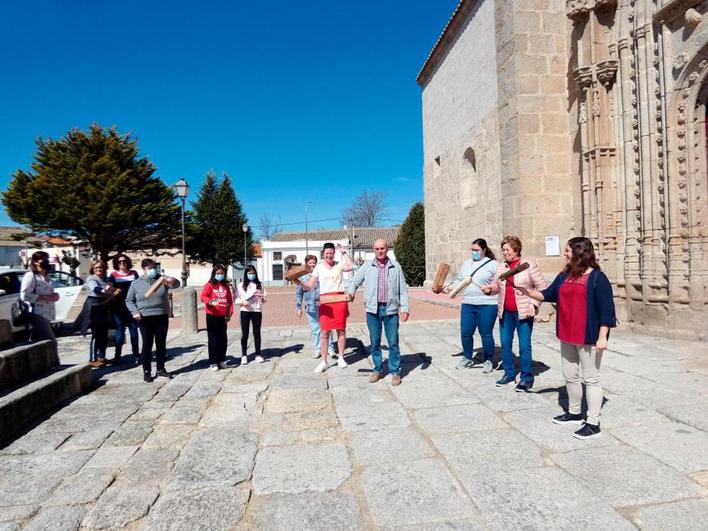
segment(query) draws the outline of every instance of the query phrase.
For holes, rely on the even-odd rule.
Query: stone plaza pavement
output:
[[[97,388],[60,409],[0,452],[0,529],[62,530],[115,528],[173,530],[266,529],[270,530],[409,529],[705,529],[708,512],[708,353],[705,343],[684,342],[613,331],[601,374],[606,391],[601,438],[584,442],[572,437],[573,428],[550,423],[564,402],[557,341],[551,325],[537,325],[534,334],[536,382],[531,395],[493,386],[500,373],[483,374],[479,368],[458,370],[459,345],[457,321],[418,322],[402,325],[403,385],[392,388],[389,378],[369,385],[370,363],[361,346],[368,344],[363,324],[349,327],[348,369],[332,368],[322,375],[314,375],[308,328],[269,328],[263,332],[266,362],[214,372],[206,369],[204,335],[188,336],[170,333],[168,368],[176,373],[174,380],[143,384],[140,370],[127,365],[97,372]],[[65,362],[86,361],[86,339],[62,337],[60,351]]]

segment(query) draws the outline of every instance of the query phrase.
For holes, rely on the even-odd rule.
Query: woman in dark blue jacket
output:
[[[596,437],[601,434],[599,420],[603,397],[599,376],[602,354],[606,348],[610,329],[616,323],[612,288],[607,277],[601,270],[594,253],[594,248],[590,239],[576,236],[568,241],[565,250],[566,266],[549,287],[541,291],[518,289],[536,300],[557,303],[556,332],[561,344],[562,368],[569,399],[568,411],[554,418],[553,423],[560,424],[585,424],[573,436],[582,439]],[[585,384],[588,404],[587,418],[584,422],[581,412],[582,380]]]

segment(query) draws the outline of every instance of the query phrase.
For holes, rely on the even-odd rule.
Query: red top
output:
[[[518,312],[514,287],[514,275],[507,278],[505,286],[504,311],[513,312]],[[513,269],[519,265],[521,259],[520,257],[515,260],[511,262],[508,262],[509,269]]]
[[[218,316],[232,316],[234,308],[232,293],[228,285],[222,282],[218,282],[214,286],[210,280],[204,285],[199,299],[205,304],[205,310],[207,314]],[[209,304],[211,300],[216,300],[218,304],[214,305]]]
[[[585,344],[585,337],[587,318],[587,285],[589,274],[585,274],[575,278],[568,278],[561,284],[558,294],[558,320],[557,335],[560,340],[564,342],[581,345]]]

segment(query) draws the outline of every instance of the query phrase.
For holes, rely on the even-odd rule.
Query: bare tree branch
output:
[[[266,240],[271,239],[274,234],[281,231],[281,227],[273,219],[268,213],[265,213],[260,216],[259,221],[259,226],[261,239]]]
[[[346,208],[342,214],[341,222],[347,226],[366,227],[373,227],[379,225],[387,213],[386,205],[387,197],[387,192],[374,192],[364,191],[355,198],[352,205]]]

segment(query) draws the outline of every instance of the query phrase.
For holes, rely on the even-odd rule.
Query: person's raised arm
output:
[[[340,253],[342,257],[342,271],[349,272],[353,270],[353,263],[351,259],[346,251],[342,245],[343,244],[338,244],[337,249]]]

